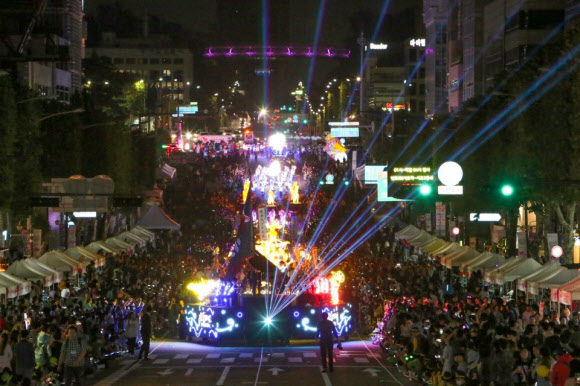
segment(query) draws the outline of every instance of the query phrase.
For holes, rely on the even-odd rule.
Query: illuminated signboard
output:
[[[189,334],[198,338],[209,338],[218,339],[221,334],[231,333],[240,328],[239,324],[243,317],[243,312],[239,310],[220,308],[216,308],[201,306],[188,306],[186,310],[185,315],[189,328]]]
[[[385,171],[388,167],[387,165],[365,165],[364,170],[364,176],[365,184],[377,184],[378,178],[378,173],[381,172]]]
[[[335,138],[342,138],[359,137],[360,135],[359,128],[357,127],[331,127],[331,136]]]
[[[380,43],[370,43],[370,49],[373,50],[385,50],[388,48],[388,44]]]
[[[385,104],[385,108],[388,110],[394,109],[395,110],[405,110],[406,108],[405,104],[393,104],[392,102],[388,102],[386,103]]]
[[[389,201],[388,190],[388,183],[389,185],[388,176],[388,172],[384,171],[386,172],[379,172],[377,176],[378,177],[377,184],[378,184],[377,189],[377,201],[380,202],[385,202]]]
[[[434,177],[430,167],[395,167],[392,172],[390,178],[392,182],[402,183],[409,185],[418,185],[423,182],[429,181],[433,181]]]
[[[426,43],[426,39],[422,38],[422,39],[415,38],[417,39],[411,39],[409,43],[411,47],[425,47]]]
[[[316,308],[296,309],[292,311],[292,315],[296,322],[295,335],[312,336],[316,336],[317,332],[317,323],[320,318],[320,314],[324,312],[328,313],[328,320],[332,321],[335,324],[338,336],[342,336],[348,334],[352,329],[352,316],[351,311],[352,307],[351,303],[340,306]]]
[[[178,106],[177,105],[176,110],[178,114],[186,115],[190,115],[195,114],[199,111],[198,107],[197,102],[193,102],[196,104],[183,106]]]
[[[359,128],[359,122],[348,122],[334,121],[328,123],[331,129],[331,136],[336,138],[359,137],[360,133]]]

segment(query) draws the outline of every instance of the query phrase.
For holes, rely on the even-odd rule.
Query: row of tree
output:
[[[394,137],[382,144],[379,140],[372,151],[377,162],[389,162],[392,166],[411,165],[431,165],[434,169],[447,160],[454,160],[463,166],[464,196],[455,202],[458,212],[462,214],[475,211],[501,211],[509,216],[514,225],[519,205],[524,204],[536,214],[537,221],[530,251],[537,254],[541,245],[547,247],[544,237],[546,233],[556,232],[559,224],[565,237],[563,244],[566,262],[572,262],[575,231],[577,227],[577,209],[580,203],[580,76],[578,48],[577,44],[580,39],[580,27],[562,33],[549,44],[541,48],[535,55],[525,59],[522,66],[508,69],[496,79],[496,87],[485,95],[468,101],[458,113],[436,116],[420,124],[405,125],[406,113],[397,115]],[[500,186],[508,183],[515,189],[512,197],[501,196]],[[507,237],[508,245],[513,250],[515,246],[516,228],[511,226]]]

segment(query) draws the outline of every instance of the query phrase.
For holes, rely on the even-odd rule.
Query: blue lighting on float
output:
[[[236,316],[239,318],[242,318],[243,317],[243,313],[242,312],[238,312]]]
[[[316,312],[316,310],[315,309],[311,309],[310,312],[311,314],[315,314]]]
[[[293,316],[296,318],[298,318],[300,314],[298,311],[294,311]]]
[[[224,310],[222,310],[221,313],[223,315],[227,312]]]
[[[312,331],[316,332],[317,331],[317,327],[311,327],[310,324],[309,326],[310,322],[309,318],[303,318],[301,322],[301,325],[305,332],[306,331]]]
[[[189,333],[196,338],[211,338],[218,339],[224,334],[230,335],[240,326],[235,321],[233,317],[235,313],[225,309],[218,310],[211,307],[201,306],[187,306],[185,314],[189,327]],[[242,319],[244,313],[240,312],[237,312],[238,319]]]
[[[327,312],[329,316],[328,320],[332,321],[335,325],[339,336],[343,336],[352,330],[352,316],[351,314],[352,304],[347,304],[330,307],[314,308],[310,309],[310,314],[314,315],[319,311],[320,313]],[[296,324],[296,334],[303,338],[308,337],[312,337],[317,331],[317,324],[311,324],[310,318],[305,317],[301,319],[300,324]],[[295,310],[293,314],[296,318],[298,313],[299,316],[299,311]]]

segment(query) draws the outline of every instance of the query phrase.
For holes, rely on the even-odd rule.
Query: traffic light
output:
[[[423,184],[419,186],[419,193],[423,196],[427,196],[431,195],[432,191],[432,189],[431,185],[427,184]]]
[[[504,184],[501,188],[501,191],[502,195],[508,197],[513,195],[514,191],[514,187],[508,184]]]
[[[456,236],[460,234],[460,228],[456,226],[452,228],[452,234]]]

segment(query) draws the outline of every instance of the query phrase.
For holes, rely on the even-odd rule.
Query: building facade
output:
[[[447,49],[449,4],[447,0],[423,0],[423,20],[425,27],[426,37],[425,60],[425,80],[426,92],[425,96],[426,106],[426,116],[432,116],[438,113],[442,113],[447,112],[448,101],[447,100],[447,62],[448,56]]]
[[[537,46],[541,44],[548,34],[556,28],[563,27],[567,0],[528,0],[523,3],[519,0],[493,0],[484,7],[484,38],[487,48],[484,58],[484,79],[486,89],[493,86],[497,75],[504,71],[515,67],[528,57],[531,51]]]

